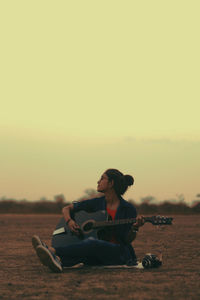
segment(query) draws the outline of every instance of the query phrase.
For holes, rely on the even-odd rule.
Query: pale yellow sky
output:
[[[200,126],[199,117],[200,83],[199,1],[41,1],[18,1],[1,1],[0,6],[0,27],[1,33],[0,78],[1,82],[0,97],[1,104],[0,115],[0,197],[4,196],[34,200],[44,196],[51,198],[56,194],[63,193],[69,201],[81,196],[87,187],[95,188],[97,179],[104,170],[110,167],[117,167],[123,172],[133,174],[136,180],[135,185],[124,197],[138,200],[145,195],[153,195],[159,199],[174,198],[178,194],[184,193],[187,201],[191,201],[200,190],[199,186],[200,172]]]

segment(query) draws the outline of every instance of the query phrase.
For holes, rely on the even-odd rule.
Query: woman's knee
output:
[[[99,245],[99,240],[93,238],[89,238],[85,240],[84,239],[84,244],[88,244],[86,245],[93,247],[97,245],[98,243]]]

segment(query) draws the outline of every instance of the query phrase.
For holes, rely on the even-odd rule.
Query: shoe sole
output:
[[[34,235],[32,238],[32,245],[35,251],[37,250],[35,249],[39,246],[43,246],[42,242],[39,237],[40,236]]]
[[[62,267],[56,262],[51,253],[48,249],[43,246],[39,246],[36,248],[36,252],[39,258],[43,265],[48,266],[53,272],[60,273],[62,272]]]
[[[32,238],[32,245],[35,250],[36,250],[36,249],[40,244],[42,247],[42,242],[39,237],[40,236],[34,235]]]

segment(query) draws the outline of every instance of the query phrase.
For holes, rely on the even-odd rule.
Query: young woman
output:
[[[105,210],[113,219],[137,218],[136,223],[117,226],[115,228],[111,233],[110,240],[86,239],[75,244],[57,248],[48,247],[42,242],[38,236],[33,236],[32,243],[41,262],[55,272],[62,272],[63,267],[71,266],[81,262],[88,265],[117,265],[124,264],[133,265],[137,264],[137,259],[131,243],[135,238],[138,230],[144,223],[142,216],[138,217],[135,207],[130,203],[123,199],[122,195],[127,191],[128,187],[134,184],[134,178],[129,175],[124,175],[119,171],[115,169],[107,169],[98,181],[97,191],[104,194],[102,197],[76,202],[63,208],[63,214],[70,230],[75,234],[79,235],[79,226],[73,219],[74,214],[82,210],[89,212],[93,212]]]

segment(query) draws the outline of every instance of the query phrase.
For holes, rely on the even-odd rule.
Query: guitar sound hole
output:
[[[83,229],[85,232],[90,231],[92,229],[93,223],[94,222],[88,222],[84,225]]]

